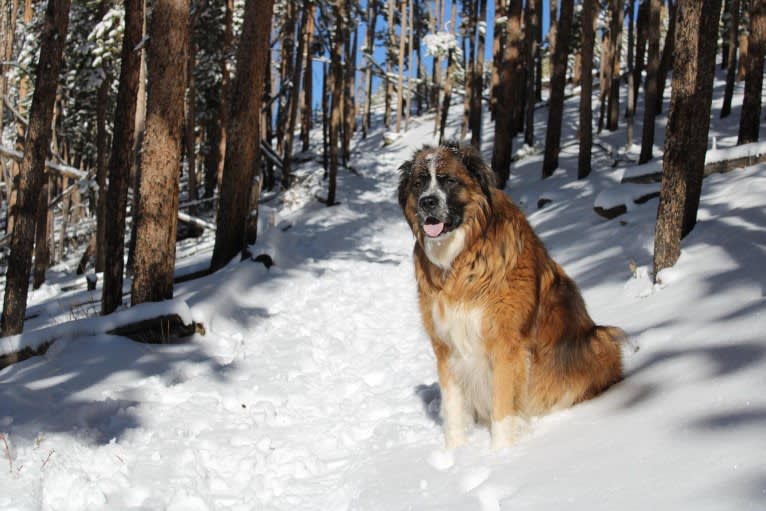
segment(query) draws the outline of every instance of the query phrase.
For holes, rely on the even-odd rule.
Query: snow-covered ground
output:
[[[422,143],[431,142],[433,118],[414,119],[412,131],[389,147],[382,147],[382,132],[356,144],[352,164],[359,174],[341,173],[338,207],[325,208],[311,198],[322,182],[309,178],[282,203],[272,202],[261,211],[261,235],[253,253],[269,253],[277,264],[269,270],[256,262],[234,262],[216,274],[177,285],[176,294],[208,332],[180,345],[146,345],[96,332],[56,342],[46,354],[0,370],[0,510],[346,510],[651,509],[728,510],[766,509],[766,176],[766,163],[705,180],[697,228],[685,239],[679,264],[661,274],[662,285],[652,285],[650,274],[657,199],[633,207],[624,215],[607,222],[592,211],[598,193],[618,187],[623,168],[612,168],[614,157],[597,148],[594,153],[594,175],[586,181],[574,180],[577,147],[573,142],[577,99],[568,102],[562,168],[549,180],[539,181],[542,154],[527,154],[515,167],[507,192],[521,205],[552,254],[578,282],[596,321],[621,326],[631,335],[631,347],[625,350],[626,379],[597,399],[534,421],[518,445],[500,452],[490,450],[487,430],[476,429],[466,447],[445,451],[439,424],[439,393],[433,355],[418,318],[411,253],[413,239],[396,204],[397,167]],[[88,315],[88,291],[65,291],[72,280],[62,271],[51,275],[52,283],[32,296],[33,329]],[[734,145],[739,106],[725,123],[718,121],[715,103],[712,129],[719,149]],[[198,246],[184,245],[178,266],[196,268],[211,256],[209,235]],[[624,130],[598,137],[603,148],[624,145]],[[491,155],[491,128],[487,122],[484,154]],[[554,201],[538,211],[537,202],[542,195]],[[538,137],[545,123],[545,109],[539,109]],[[664,127],[658,125],[658,151]]]

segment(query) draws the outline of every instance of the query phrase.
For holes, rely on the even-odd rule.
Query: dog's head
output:
[[[476,150],[469,146],[461,146],[456,143],[449,142],[437,147],[427,146],[417,151],[411,160],[404,163],[400,168],[400,177],[398,197],[405,216],[417,239],[431,262],[447,270],[455,258],[484,226],[491,206],[491,191],[494,185],[494,175]]]

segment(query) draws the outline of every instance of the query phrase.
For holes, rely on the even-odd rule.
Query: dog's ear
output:
[[[454,142],[447,142],[445,145],[457,155],[470,175],[475,179],[488,199],[491,199],[491,189],[496,187],[496,179],[492,170],[485,162],[478,151],[473,146],[467,145],[461,146]]]
[[[409,188],[409,181],[412,173],[413,161],[411,160],[403,163],[398,169],[400,174],[399,178],[398,193],[398,199],[400,206],[404,209],[407,199]]]

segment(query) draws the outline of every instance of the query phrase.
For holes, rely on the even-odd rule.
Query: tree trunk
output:
[[[650,8],[650,0],[642,0],[638,9],[638,16],[636,26],[635,62],[633,71],[634,81],[633,79],[634,97],[638,99],[638,91],[642,82],[642,76],[645,66],[645,60],[648,35],[649,14]]]
[[[740,121],[738,140],[737,145],[758,141],[761,116],[761,102],[764,66],[764,52],[766,44],[766,2],[762,0],[751,0],[750,17],[750,26],[746,66],[747,68],[745,83],[745,88]]]
[[[661,57],[658,73],[658,88],[656,98],[656,113],[661,114],[664,100],[664,91],[667,75],[672,66],[675,39],[674,35],[676,22],[675,9],[672,0],[668,0],[668,12],[669,18],[668,29]]]
[[[493,22],[494,26],[492,54],[492,65],[490,87],[490,100],[489,109],[491,116],[491,120],[495,121],[496,104],[500,101],[501,92],[500,71],[501,73],[504,46],[507,35],[505,32],[505,26],[507,23],[503,21],[508,11],[508,0],[498,0],[495,4],[495,16]]]
[[[0,0],[0,135],[4,131],[4,99],[8,92],[7,74],[10,66],[5,64],[13,59],[13,44],[17,21],[18,5],[18,0]],[[2,166],[7,193],[6,233],[10,234],[12,230],[12,220],[13,210],[10,196],[15,195],[13,179],[14,172],[4,172],[8,169],[16,167],[16,163],[10,161],[8,167]]]
[[[558,37],[558,18],[559,20],[558,4],[557,0],[549,0],[549,23],[548,40],[549,62],[549,72],[551,76],[555,66],[555,57],[556,45]]]
[[[42,32],[37,74],[30,112],[25,148],[18,178],[18,199],[15,212],[15,224],[11,238],[2,317],[2,336],[18,334],[23,330],[23,326],[31,267],[36,215],[38,201],[45,178],[45,161],[50,147],[52,118],[57,86],[62,63],[69,15],[70,0],[48,0]]]
[[[384,126],[388,129],[391,123],[391,106],[393,90],[393,86],[389,76],[392,72],[392,61],[394,53],[394,49],[396,42],[395,25],[395,21],[396,0],[388,0],[387,7],[387,16],[388,38],[387,44],[385,49],[386,59],[386,73],[384,82],[385,86],[385,98],[384,121]]]
[[[124,240],[125,234],[127,197],[136,132],[135,123],[141,63],[141,53],[133,50],[143,38],[144,0],[125,0],[125,26],[121,54],[121,64],[114,123],[114,133],[109,164],[109,183],[106,193],[110,221],[105,233],[106,248],[101,314],[109,314],[122,304]]]
[[[33,289],[39,289],[45,281],[45,274],[50,262],[49,230],[52,223],[50,218],[48,205],[50,197],[51,180],[50,176],[46,174],[38,199],[36,224],[35,229],[34,261],[33,282]]]
[[[295,2],[285,2],[286,12],[284,16],[281,32],[281,44],[279,82],[279,95],[277,99],[277,113],[276,130],[277,150],[280,155],[284,156],[284,149],[285,135],[289,114],[289,91],[295,84],[290,81],[293,74],[293,69],[297,61],[295,54],[295,28],[301,11]]]
[[[366,138],[371,125],[371,113],[373,74],[371,62],[367,62],[366,66],[365,81],[365,110],[362,121],[362,138]],[[377,16],[377,12],[378,2],[368,2],[366,37],[365,52],[372,56],[375,42],[375,31]]]
[[[131,299],[133,305],[149,301],[159,301],[172,298],[175,261],[177,217],[179,194],[179,182],[182,149],[181,144],[188,59],[189,15],[189,2],[182,0],[154,0],[150,33],[151,39],[147,56],[147,113],[139,187],[138,209],[136,213],[136,236],[135,263]]]
[[[727,117],[731,112],[731,106],[736,76],[737,64],[737,51],[738,33],[740,13],[740,0],[727,0],[726,3],[730,9],[729,14],[729,23],[727,37],[727,66],[726,64],[727,74],[723,104],[720,114],[721,119]]]
[[[619,98],[621,74],[622,31],[624,23],[624,0],[612,0],[612,21],[610,31],[612,35],[610,40],[612,47],[610,51],[610,60],[611,72],[610,76],[611,82],[609,86],[609,113],[607,123],[607,129],[611,131],[617,130],[620,113],[619,104]]]
[[[512,153],[512,143],[514,135],[516,103],[520,94],[519,83],[523,76],[521,48],[523,41],[523,37],[521,25],[522,7],[522,0],[510,0],[507,6],[507,11],[502,14],[506,17],[506,37],[499,72],[499,91],[498,100],[495,106],[494,143],[493,147],[492,166],[498,188],[504,188],[510,175],[510,169]]]
[[[350,32],[350,26],[346,26],[345,41],[344,46],[345,54],[344,58],[343,103],[342,137],[341,141],[343,165],[347,166],[350,159],[350,153],[351,139],[355,130],[356,110],[355,95],[355,77],[356,73],[355,56],[357,52],[357,38],[358,34],[356,30]]]
[[[454,69],[454,51],[451,47],[448,51],[446,75],[444,82],[444,93],[441,107],[437,105],[437,108],[441,108],[439,134],[438,140],[440,144],[444,141],[444,135],[449,109],[451,102],[452,88]],[[453,0],[451,10],[450,31],[454,38],[456,33],[457,1]]]
[[[472,82],[471,89],[470,123],[471,135],[471,144],[479,151],[481,147],[482,127],[482,104],[485,44],[486,35],[484,30],[480,29],[477,23],[476,30],[478,34],[475,61],[475,68],[471,75]],[[486,20],[487,0],[478,0],[478,19],[479,23],[485,24]]]
[[[582,7],[583,24],[582,33],[582,44],[581,53],[584,72],[582,76],[580,100],[579,133],[580,142],[579,146],[577,175],[579,180],[589,176],[591,169],[592,131],[592,92],[593,72],[592,74],[594,41],[593,13],[594,9],[593,0],[584,0]]]
[[[196,85],[194,73],[196,64],[197,50],[195,39],[193,36],[195,27],[197,23],[198,16],[195,11],[192,15],[189,23],[190,31],[188,50],[187,77],[187,85],[185,107],[184,141],[185,157],[187,164],[187,186],[188,200],[193,202],[198,200],[196,165]],[[193,216],[196,211],[196,206],[192,205],[189,211]]]
[[[306,29],[304,46],[305,48],[304,83],[303,92],[304,101],[301,110],[302,117],[301,124],[301,133],[302,151],[307,153],[310,149],[310,133],[312,128],[313,106],[313,84],[312,45],[314,34],[314,23],[315,5],[312,3],[309,8],[306,21]]]
[[[409,0],[410,15],[408,19],[409,23],[408,29],[409,31],[409,41],[408,57],[409,77],[407,87],[407,93],[405,110],[406,114],[405,119],[405,131],[409,131],[409,122],[411,113],[412,91],[412,85],[416,77],[415,75],[416,67],[414,60],[414,24],[413,20],[415,16],[415,8],[413,0]]]
[[[629,4],[628,15],[629,13],[628,25],[627,72],[627,101],[625,117],[626,117],[626,147],[630,150],[633,144],[634,121],[635,111],[635,103],[636,99],[634,85],[634,55],[635,51],[634,28],[634,21],[635,11],[633,2],[631,0]]]
[[[569,41],[572,23],[573,9],[573,0],[562,0],[561,7],[561,15],[558,25],[558,36],[559,43],[556,47],[555,65],[551,79],[551,87],[544,159],[542,173],[543,178],[551,176],[558,167],[558,158],[560,150],[561,129],[564,103],[564,91],[566,80],[566,66],[568,54],[568,46],[567,41]]]
[[[401,120],[403,111],[404,67],[404,59],[406,35],[407,15],[407,0],[400,0],[400,30],[399,43],[398,66],[397,98],[396,133],[399,133],[401,128]]]
[[[328,194],[326,202],[327,207],[335,205],[338,165],[338,149],[342,118],[342,108],[343,66],[343,35],[345,15],[345,0],[336,0],[334,7],[336,26],[336,32],[331,47],[331,71],[332,80],[330,84],[331,90],[331,109],[329,131],[329,173]]]
[[[659,52],[660,22],[660,0],[649,0],[650,6],[648,48],[648,58],[647,75],[645,88],[644,115],[642,131],[642,146],[638,164],[646,163],[653,158],[653,148],[655,131],[656,101],[658,85],[658,74],[660,57]]]
[[[526,72],[525,127],[524,136],[524,143],[532,148],[534,145],[534,115],[536,99],[536,89],[535,84],[538,78],[536,74],[537,67],[536,62],[539,56],[539,47],[537,37],[539,23],[538,6],[538,0],[527,0],[525,11],[525,33],[524,33],[526,44],[525,54],[526,60],[525,66]]]
[[[676,56],[674,60],[672,82],[672,94],[663,162],[663,173],[655,236],[654,265],[655,282],[661,269],[673,266],[680,255],[680,240],[694,228],[701,189],[710,116],[718,23],[718,16],[710,13],[719,13],[721,0],[678,0],[677,18]]]
[[[300,22],[298,49],[295,55],[295,62],[292,69],[290,96],[288,104],[288,112],[287,127],[284,140],[283,149],[283,162],[282,185],[284,189],[290,188],[292,181],[292,158],[294,134],[297,121],[297,117],[300,91],[300,80],[305,60],[304,54],[308,22],[307,17],[312,11],[311,7],[304,2],[298,18]]]
[[[727,69],[729,60],[730,39],[723,33],[721,39],[722,40],[721,47],[721,69]],[[728,35],[732,20],[729,16],[726,22],[727,15],[731,13],[732,8],[731,7],[732,0],[724,0],[723,7],[724,19],[722,19],[723,27],[724,30]]]
[[[245,248],[245,229],[250,210],[250,186],[253,180],[260,143],[260,120],[265,71],[268,62],[269,48],[268,42],[272,16],[273,0],[246,0],[243,25],[237,52],[237,72],[232,82],[231,97],[231,113],[224,169],[221,186],[221,197],[218,210],[216,236],[211,265],[213,271],[220,269]]]

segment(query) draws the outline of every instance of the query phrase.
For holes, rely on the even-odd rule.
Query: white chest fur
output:
[[[438,300],[432,305],[432,315],[435,332],[441,341],[445,343],[450,349],[449,363],[451,372],[464,395],[466,404],[482,419],[489,420],[491,412],[492,394],[491,384],[492,378],[491,369],[485,348],[482,332],[483,312],[480,308],[469,308],[462,306],[452,306]]]

